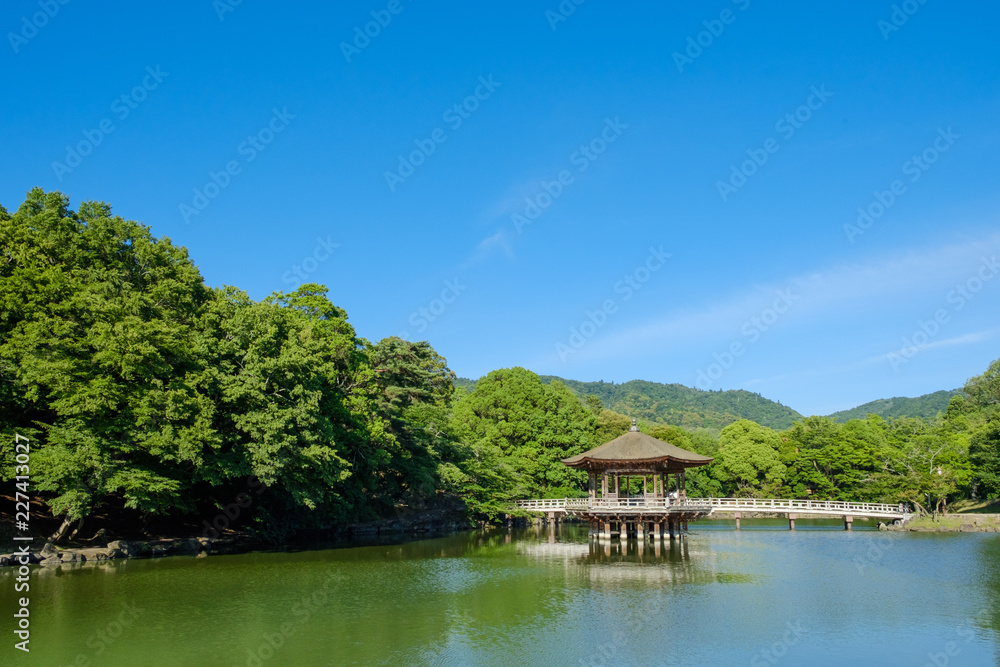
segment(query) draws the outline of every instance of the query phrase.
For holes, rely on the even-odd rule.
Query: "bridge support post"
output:
[[[788,514],[789,526],[789,530],[794,531],[795,529],[795,521],[798,515],[794,514],[790,514],[792,513]]]
[[[556,516],[557,516],[555,512],[548,512],[547,515],[547,521],[552,524],[555,524],[557,520]]]
[[[668,519],[668,535],[670,540],[675,539],[675,519]]]
[[[609,519],[604,522],[604,537],[610,541],[611,537],[611,523]]]
[[[850,531],[852,530],[853,516],[849,515],[844,515],[845,530]]]
[[[739,512],[734,512],[736,530],[739,531],[741,530],[741,513]]]
[[[653,526],[654,534],[654,538],[658,541],[662,539],[663,533],[663,528],[662,521],[656,521]]]

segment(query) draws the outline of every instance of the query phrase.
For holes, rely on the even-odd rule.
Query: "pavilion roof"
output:
[[[713,461],[712,457],[704,456],[681,448],[641,432],[633,425],[632,430],[602,445],[562,461],[566,466],[578,468],[602,468],[647,466],[652,470],[672,471],[705,465]]]

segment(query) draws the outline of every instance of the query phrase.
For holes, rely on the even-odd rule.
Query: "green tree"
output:
[[[506,489],[509,494],[525,493],[532,495],[564,495],[569,492],[579,493],[585,484],[586,475],[561,464],[561,460],[590,448],[596,425],[595,416],[561,383],[543,384],[536,374],[521,368],[495,370],[477,382],[476,389],[457,404],[454,411],[456,430],[461,440],[487,458],[500,456],[510,467],[515,485]]]
[[[38,489],[51,492],[50,507],[65,520],[55,537],[62,538],[73,520],[81,519],[108,496],[120,497],[125,506],[152,513],[191,507],[188,490],[202,456],[219,446],[219,438],[211,426],[215,408],[198,388],[204,345],[196,325],[210,295],[185,250],[152,236],[146,226],[114,216],[106,204],[86,201],[73,213],[64,195],[33,189],[15,215],[0,217],[3,259],[0,269],[0,361],[21,414],[5,409],[6,428],[31,429],[41,433],[32,468]]]
[[[720,434],[719,445],[718,465],[726,480],[735,484],[737,496],[758,496],[772,493],[779,487],[785,476],[786,468],[778,456],[782,442],[776,433],[749,420],[740,420],[722,429]]]
[[[974,474],[983,495],[988,498],[995,498],[1000,496],[1000,421],[992,421],[979,429],[970,437],[969,457],[974,468]]]
[[[993,415],[1000,402],[1000,359],[993,361],[985,373],[970,379],[966,384],[964,390],[970,401],[981,410],[986,411],[988,415]]]

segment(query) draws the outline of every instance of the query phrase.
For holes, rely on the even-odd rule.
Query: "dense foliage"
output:
[[[619,436],[636,415],[650,434],[717,460],[689,474],[689,495],[737,495],[909,502],[940,510],[959,498],[996,497],[1000,489],[1000,360],[970,383],[934,418],[804,419],[792,410],[748,392],[713,392],[635,381],[621,385],[544,379],[522,368],[497,369],[475,383],[459,383],[445,361],[428,343],[388,338],[373,344],[359,336],[322,285],[310,284],[257,301],[235,288],[208,288],[185,251],[140,224],[117,217],[104,203],[85,202],[72,212],[64,195],[35,189],[12,216],[0,206],[0,427],[6,444],[18,433],[33,438],[32,484],[62,523],[60,538],[78,521],[114,506],[140,519],[158,516],[205,517],[254,485],[265,488],[248,512],[251,528],[277,539],[301,529],[383,517],[445,501],[461,502],[470,516],[493,521],[510,512],[513,498],[581,495],[585,488],[585,474],[562,466],[560,460]],[[8,481],[16,474],[11,446],[4,445],[0,477]]]
[[[913,398],[903,397],[898,397],[887,399],[880,399],[866,403],[851,409],[837,412],[829,415],[832,420],[843,423],[853,419],[862,419],[871,414],[875,414],[886,419],[906,417],[918,417],[926,419],[933,419],[939,414],[946,410],[951,398],[962,393],[962,390],[943,390]]]
[[[595,395],[610,409],[645,420],[669,423],[691,429],[702,428],[716,431],[740,419],[748,419],[771,428],[786,428],[802,416],[793,409],[754,393],[743,390],[707,391],[678,384],[664,384],[641,380],[634,380],[620,384],[600,382],[578,382],[570,380],[560,380],[580,395]],[[552,380],[561,379],[545,377]]]

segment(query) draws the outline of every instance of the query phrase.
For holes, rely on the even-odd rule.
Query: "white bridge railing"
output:
[[[633,498],[574,498],[521,500],[516,503],[518,507],[530,511],[547,512],[600,511],[668,511],[751,512],[838,516],[848,515],[861,517],[890,518],[905,518],[910,512],[904,504],[866,503],[785,499],[727,498],[690,498],[682,500],[668,498],[637,497]]]

